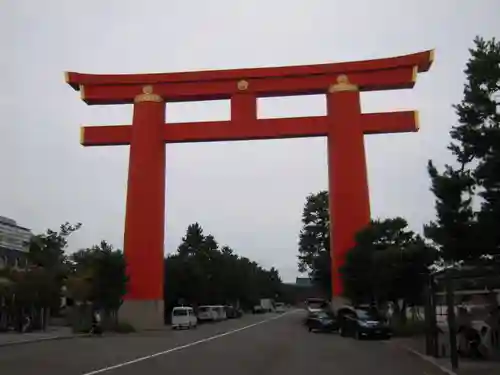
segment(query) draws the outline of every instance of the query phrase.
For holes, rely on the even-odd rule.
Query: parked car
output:
[[[221,305],[214,305],[216,306],[212,306],[212,307],[216,313],[216,317],[215,320],[219,321],[224,320],[228,319],[227,318],[225,306]]]
[[[252,309],[252,313],[255,314],[261,314],[266,312],[263,307],[259,304],[260,305],[254,305]]]
[[[209,322],[218,320],[218,314],[214,306],[205,305],[203,306],[199,306],[198,309],[198,320],[201,322]]]
[[[311,307],[307,307],[307,312],[310,313],[315,313],[323,311],[325,311],[325,309],[321,308]]]
[[[368,307],[344,307],[340,309],[339,308],[337,317],[339,326],[339,334],[344,337],[351,336],[358,339],[373,337],[388,339],[392,337],[392,331],[387,321],[376,309]]]
[[[307,310],[321,310],[326,309],[330,307],[330,304],[328,300],[321,298],[307,298],[304,302],[305,306]]]
[[[275,305],[275,312],[280,313],[284,313],[285,311],[285,304],[281,302],[276,302]]]
[[[273,300],[268,298],[263,298],[265,299],[260,299],[260,304],[264,311],[265,312],[270,312],[274,311],[275,307],[274,306],[274,302]]]
[[[305,323],[310,333],[311,332],[315,331],[328,332],[336,331],[338,327],[337,322],[333,313],[328,313],[327,311],[319,310],[321,311],[313,312],[309,313],[306,319]]]
[[[189,329],[197,327],[197,318],[193,308],[189,307],[180,306],[178,307],[174,307],[172,311],[171,322],[172,329],[180,329],[185,328]]]
[[[228,319],[233,319],[238,318],[242,316],[242,311],[239,309],[232,306],[225,306],[226,315]]]

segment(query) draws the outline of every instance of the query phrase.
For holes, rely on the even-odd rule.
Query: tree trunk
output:
[[[402,304],[401,310],[400,313],[400,321],[402,325],[405,325],[407,322],[407,303],[405,299],[403,299]]]
[[[38,325],[40,330],[45,331],[46,327],[45,320],[46,319],[45,312],[45,308],[43,307],[37,308],[39,309],[32,308],[32,318],[34,322],[36,318],[39,321],[35,324]]]
[[[44,310],[44,328],[42,329],[46,330],[51,316],[50,307],[49,307],[45,309]]]
[[[399,323],[400,317],[400,308],[398,303],[397,300],[396,301],[392,301],[393,313],[392,311],[391,321],[394,323]]]

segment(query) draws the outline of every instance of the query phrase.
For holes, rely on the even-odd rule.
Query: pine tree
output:
[[[466,76],[463,99],[460,104],[454,106],[458,119],[458,124],[452,127],[450,134],[452,141],[448,148],[456,158],[455,166],[446,165],[444,170],[441,174],[430,160],[428,169],[432,182],[432,190],[436,197],[437,219],[425,227],[425,235],[439,246],[443,260],[449,262],[478,260],[485,255],[500,255],[500,232],[498,228],[500,221],[500,113],[499,109],[500,89],[500,44],[494,38],[488,41],[478,36],[474,41],[474,48],[469,50],[471,55],[464,72]]]
[[[308,273],[314,284],[322,289],[327,295],[331,295],[331,271],[330,248],[330,224],[328,206],[328,191],[321,191],[317,193],[307,196],[302,215],[302,222],[303,226],[299,235],[298,261],[299,271]]]

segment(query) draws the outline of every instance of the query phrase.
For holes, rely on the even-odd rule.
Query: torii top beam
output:
[[[413,88],[418,73],[428,71],[433,61],[434,51],[430,50],[418,53],[396,57],[361,61],[299,66],[224,70],[175,73],[129,74],[107,75],[66,72],[66,81],[76,90],[80,90],[82,99],[88,104],[132,104],[135,97],[142,92],[143,85],[154,85],[154,91],[168,102],[228,99],[245,89],[245,93],[261,97],[321,94],[341,74],[348,74],[350,82],[358,87],[360,91],[384,90]]]

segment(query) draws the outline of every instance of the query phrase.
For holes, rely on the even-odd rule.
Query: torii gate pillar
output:
[[[127,295],[123,305],[120,310],[120,318],[126,321],[132,322],[139,328],[152,328],[164,325],[164,304],[163,287],[164,257],[163,253],[165,224],[165,144],[163,132],[165,124],[165,103],[162,97],[152,93],[151,87],[146,87],[143,93],[138,95],[134,99],[134,105],[130,147],[129,168],[126,208],[124,244],[129,275],[134,278],[130,281]]]
[[[339,76],[338,83],[330,86],[327,96],[327,116],[332,125],[328,127],[327,144],[329,193],[330,231],[330,248],[334,249],[332,259],[331,269],[333,304],[342,304],[341,298],[343,290],[339,271],[344,261],[346,253],[354,244],[354,234],[370,222],[370,207],[363,131],[359,89],[356,85],[349,83],[347,76]]]

